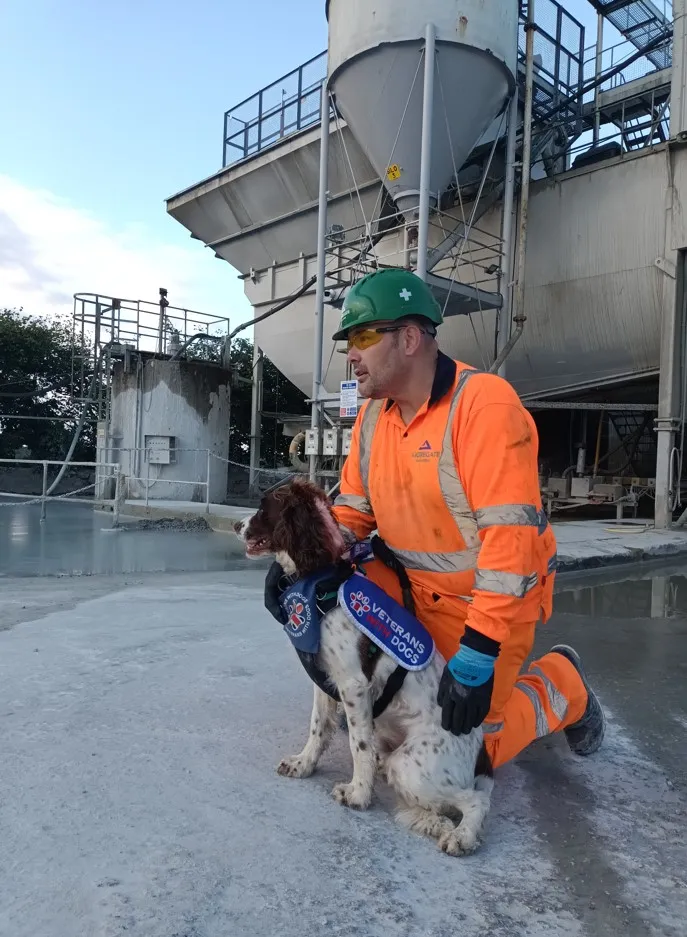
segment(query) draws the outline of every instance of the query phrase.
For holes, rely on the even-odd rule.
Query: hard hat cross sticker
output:
[[[405,287],[399,294],[400,298],[401,298],[406,302],[408,302],[412,296],[412,292],[408,291]]]

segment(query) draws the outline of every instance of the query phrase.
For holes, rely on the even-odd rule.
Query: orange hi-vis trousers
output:
[[[568,727],[581,719],[587,704],[587,692],[578,673],[572,664],[560,654],[550,653],[531,663],[526,672],[522,673],[522,668],[533,647],[537,617],[535,601],[532,620],[519,620],[503,644],[495,667],[494,687],[490,712],[484,724],[485,742],[494,767],[498,767],[512,759],[535,740]],[[417,615],[433,637],[438,650],[446,660],[456,654],[465,626],[465,618],[458,620],[456,604],[415,585],[413,589]],[[365,565],[365,573],[400,603],[402,599],[396,575],[377,561]],[[465,603],[466,616],[469,605]]]

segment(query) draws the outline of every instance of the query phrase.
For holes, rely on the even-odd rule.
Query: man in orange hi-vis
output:
[[[538,478],[536,426],[509,383],[495,375],[480,372],[440,353],[435,336],[443,314],[427,285],[408,270],[386,269],[366,276],[347,293],[337,339],[348,341],[348,356],[366,401],[358,417],[333,512],[349,542],[365,538],[375,530],[408,569],[418,614],[447,662],[438,693],[444,729],[460,735],[482,724],[489,753],[496,767],[511,759],[535,739],[564,729],[571,751],[583,756],[599,750],[606,726],[603,711],[588,682],[576,651],[560,644],[520,673],[532,648],[537,622],[550,616],[556,563],[556,541],[542,508]],[[366,566],[366,574],[398,599],[398,579],[378,561]]]

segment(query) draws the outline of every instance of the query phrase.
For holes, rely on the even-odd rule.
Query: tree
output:
[[[71,327],[65,320],[26,316],[20,310],[0,309],[0,457],[14,457],[15,451],[24,444],[30,449],[33,458],[62,460],[69,447],[83,404],[72,399],[72,374],[73,340]],[[240,337],[231,344],[232,385],[231,410],[230,459],[245,465],[249,462],[253,358],[253,344]],[[263,411],[268,413],[306,414],[305,396],[265,357],[263,365]],[[278,420],[271,415],[262,418],[261,466],[272,467],[288,464],[289,439],[283,436]],[[95,457],[95,423],[90,419],[85,425],[74,455],[75,461],[92,461]],[[196,341],[184,356],[219,362],[222,345],[209,339]],[[22,420],[22,416],[57,417],[61,420]],[[85,386],[89,386],[93,368],[85,373]]]
[[[62,459],[69,446],[83,404],[72,400],[72,335],[70,325],[63,319],[51,319],[24,315],[21,309],[1,309],[0,314],[0,456],[12,458],[20,446],[25,445],[30,449],[33,458]],[[95,454],[95,424],[87,422],[74,455],[75,460],[91,461]],[[12,419],[26,416],[47,418],[38,420]]]
[[[229,458],[237,463],[248,464],[250,445],[253,357],[253,345],[248,339],[238,338],[232,342],[231,359],[234,382],[232,387],[230,447]],[[263,360],[263,398],[262,409],[264,413],[276,413],[303,414],[307,412],[306,398],[299,389],[280,373],[274,364],[266,356]],[[287,465],[290,440],[282,435],[280,423],[275,417],[263,416],[261,428],[261,466],[268,467]]]

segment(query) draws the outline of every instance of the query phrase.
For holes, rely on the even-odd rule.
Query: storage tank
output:
[[[506,104],[515,87],[518,47],[518,0],[327,0],[326,9],[329,25],[329,87],[335,98],[336,106],[406,219],[415,220],[419,204],[421,137],[423,114],[423,53],[427,23],[434,25],[436,36],[436,55],[430,193],[430,203],[436,206],[438,196],[451,183],[455,168],[460,168],[479,139]]]

